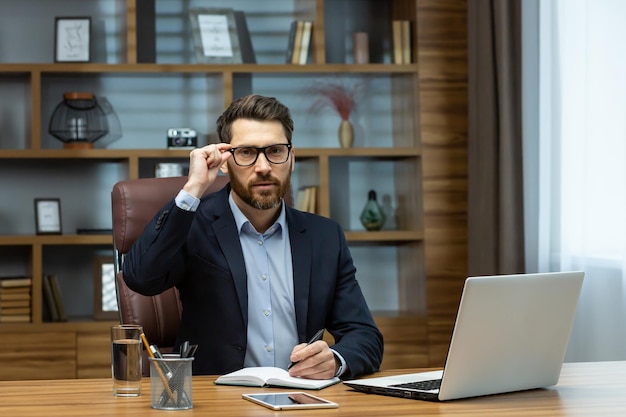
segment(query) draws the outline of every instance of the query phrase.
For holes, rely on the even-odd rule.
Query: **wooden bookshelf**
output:
[[[297,124],[295,143],[297,178],[301,185],[316,185],[318,214],[337,219],[344,227],[349,245],[358,258],[377,264],[378,251],[389,254],[393,272],[367,278],[368,263],[357,265],[364,286],[383,278],[398,296],[389,314],[386,306],[372,308],[387,342],[384,368],[434,366],[442,364],[465,270],[466,150],[466,8],[465,1],[393,0],[389,2],[368,1],[373,9],[366,17],[354,12],[356,1],[298,0],[291,11],[264,10],[253,1],[237,0],[228,6],[249,12],[250,35],[268,50],[255,64],[197,64],[186,54],[176,63],[160,57],[158,41],[156,63],[137,63],[137,0],[126,0],[123,12],[98,16],[96,8],[75,11],[116,24],[118,32],[106,35],[122,44],[113,55],[96,55],[93,63],[51,63],[52,56],[39,59],[4,59],[0,50],[0,96],[16,99],[15,120],[24,120],[25,127],[15,126],[11,137],[0,135],[0,174],[16,178],[21,194],[48,192],[50,196],[65,192],[61,210],[70,220],[83,216],[84,200],[97,201],[100,219],[111,211],[106,199],[115,180],[148,176],[155,161],[187,161],[189,151],[161,149],[164,138],[134,144],[135,136],[148,136],[135,127],[122,138],[121,145],[104,149],[66,150],[46,132],[50,112],[59,100],[58,92],[70,88],[106,84],[117,92],[141,83],[145,108],[155,112],[151,120],[162,118],[150,97],[177,96],[159,83],[202,86],[193,98],[205,112],[199,115],[191,108],[202,129],[210,132],[216,115],[235,98],[250,91],[289,97]],[[12,341],[0,348],[0,365],[12,364],[6,379],[109,376],[108,322],[95,321],[88,310],[72,314],[72,305],[93,294],[71,296],[68,323],[44,322],[41,276],[52,267],[83,262],[82,270],[93,269],[87,255],[112,249],[110,235],[79,235],[70,227],[63,235],[35,236],[28,209],[16,213],[0,202],[0,213],[10,230],[0,229],[0,272],[19,266],[33,277],[32,322],[27,324],[0,324],[2,339]],[[373,133],[371,141],[344,150],[335,145],[316,146],[317,127],[307,125],[309,114],[300,104],[297,91],[287,92],[284,87],[312,80],[334,79],[338,76],[375,81],[377,90],[373,91],[361,117],[378,117],[389,130]],[[382,169],[375,182],[387,186],[397,205],[397,229],[366,232],[343,207],[361,207],[367,195],[342,191],[370,186],[368,180],[350,172]],[[284,64],[289,24],[280,28],[253,21],[257,19],[312,20],[310,64],[300,65]],[[340,13],[360,31],[370,31],[370,64],[349,64],[351,31],[333,23]],[[391,19],[410,20],[412,63],[392,64]],[[61,359],[72,364],[67,373],[35,357],[42,340],[51,340]],[[18,0],[10,0],[0,11],[15,20],[26,12]],[[38,1],[55,14],[67,13],[64,2]],[[141,105],[115,105],[117,112],[137,112],[137,118],[144,117]],[[92,277],[77,274],[69,279],[79,287]],[[117,178],[100,179],[99,169],[114,172]],[[177,100],[171,113],[181,113],[175,120],[186,120]],[[192,39],[181,33],[182,49],[188,49]],[[188,20],[185,10],[166,18]],[[43,188],[35,178],[48,178],[51,185]],[[17,191],[3,182],[0,188],[14,195]],[[93,4],[110,7],[110,0],[96,0]],[[385,95],[382,108],[372,99]],[[28,199],[17,203],[27,208],[33,204]],[[24,359],[14,353],[24,351]]]

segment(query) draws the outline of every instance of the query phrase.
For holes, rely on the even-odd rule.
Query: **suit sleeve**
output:
[[[338,229],[339,251],[335,295],[329,319],[328,329],[334,337],[336,342],[333,347],[345,360],[348,368],[341,378],[348,379],[374,372],[378,370],[382,361],[383,351],[383,337],[375,323],[357,280],[356,279],[356,271],[343,231]]]
[[[172,200],[156,214],[154,218],[147,224],[142,235],[137,239],[126,256],[123,263],[123,275],[126,283],[130,289],[144,295],[156,295],[176,285],[183,278],[185,271],[184,255],[186,238],[196,213],[179,209]]]

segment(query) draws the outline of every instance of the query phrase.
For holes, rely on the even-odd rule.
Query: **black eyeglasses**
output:
[[[288,161],[292,144],[276,144],[264,147],[238,147],[232,148],[228,151],[233,155],[233,159],[236,164],[240,166],[251,166],[256,162],[260,153],[263,153],[269,162],[275,164],[282,164]]]

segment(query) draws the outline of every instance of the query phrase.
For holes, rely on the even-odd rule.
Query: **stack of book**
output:
[[[312,34],[312,21],[297,20],[292,22],[290,29],[290,31],[287,52],[286,63],[297,64],[307,64],[310,53]]]
[[[17,322],[31,322],[31,295],[32,277],[19,276],[17,277],[0,277],[0,322],[4,323]]]
[[[296,196],[295,204],[295,208],[301,211],[307,211],[305,212],[315,213],[317,212],[316,208],[317,186],[303,186],[298,189]]]
[[[411,22],[408,20],[392,20],[393,46],[393,62],[396,64],[409,64],[412,62],[411,53],[412,49],[411,34]]]

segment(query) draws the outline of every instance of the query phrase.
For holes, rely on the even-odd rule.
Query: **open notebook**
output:
[[[558,382],[584,276],[584,272],[559,272],[476,277],[469,277],[465,283],[444,370],[384,377],[344,381],[347,386],[363,392],[418,399],[440,401],[538,388],[554,385]]]

